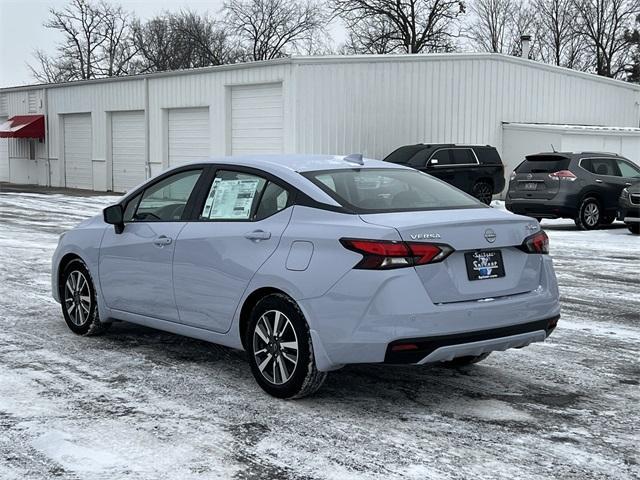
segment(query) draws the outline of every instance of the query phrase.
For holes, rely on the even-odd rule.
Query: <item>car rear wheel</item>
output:
[[[633,224],[627,224],[627,226],[630,232],[634,234],[640,234],[640,223],[635,223]]]
[[[282,294],[272,294],[259,301],[252,311],[245,339],[245,345],[248,352],[251,369],[256,380],[263,390],[276,398],[301,398],[312,394],[320,388],[326,377],[326,373],[317,371],[309,328],[301,311],[293,300]]]
[[[100,322],[98,311],[95,288],[90,274],[84,263],[80,260],[74,260],[65,266],[62,277],[60,297],[64,318],[70,330],[79,335],[89,336],[101,334],[109,328],[111,324]]]
[[[602,216],[599,203],[594,197],[588,197],[583,200],[578,211],[578,215],[575,219],[576,226],[582,230],[591,230],[595,229],[600,225]]]
[[[483,181],[478,181],[474,186],[472,190],[473,196],[482,202],[488,205],[491,203],[493,192],[492,186],[488,183]]]
[[[448,367],[458,367],[465,366],[481,362],[488,357],[491,353],[485,353],[475,356],[466,356],[455,358],[450,361],[442,362],[442,365]]]

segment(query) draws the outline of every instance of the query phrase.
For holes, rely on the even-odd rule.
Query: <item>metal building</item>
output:
[[[551,149],[615,151],[640,162],[640,86],[499,54],[431,54],[413,55],[302,57],[164,73],[55,84],[0,89],[0,140],[0,181],[102,190],[124,191],[166,168],[210,156],[255,153],[360,153],[380,159],[402,144],[438,142],[490,144],[499,148],[509,172],[526,154]]]

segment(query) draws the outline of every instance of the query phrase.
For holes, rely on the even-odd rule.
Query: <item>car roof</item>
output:
[[[601,157],[620,158],[624,158],[619,155],[615,153],[609,152],[584,151],[582,152],[542,152],[525,156],[528,159],[534,157],[554,157],[572,159],[576,159],[583,158],[586,156],[596,156]]]
[[[346,156],[340,155],[319,155],[315,154],[311,155],[297,154],[274,154],[272,155],[262,154],[260,155],[247,155],[216,157],[212,157],[205,161],[195,162],[198,163],[225,164],[252,167],[272,172],[287,170],[293,172],[301,173],[315,171],[342,169],[365,168],[407,168],[387,163],[382,161],[363,157],[363,163],[361,164],[351,161],[345,160]]]

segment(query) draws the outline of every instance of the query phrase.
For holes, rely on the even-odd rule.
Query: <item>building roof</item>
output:
[[[547,64],[535,61],[507,55],[494,53],[430,53],[424,54],[345,55],[311,56],[295,56],[277,59],[188,69],[142,74],[82,80],[60,83],[38,84],[0,88],[0,92],[6,91],[64,87],[77,85],[142,79],[217,72],[227,70],[268,67],[279,65],[300,65],[323,64],[402,62],[423,62],[449,60],[469,61],[476,60],[507,62],[554,72],[629,89],[640,92],[640,85],[600,76],[593,74]]]

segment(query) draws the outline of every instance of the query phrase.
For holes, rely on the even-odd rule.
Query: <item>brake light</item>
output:
[[[539,254],[549,254],[549,239],[546,233],[542,230],[526,238],[525,239],[522,244],[519,248],[526,253]]]
[[[550,179],[556,180],[575,181],[577,178],[575,174],[568,170],[562,170],[555,172],[551,173],[548,175]]]
[[[358,239],[343,239],[339,240],[345,248],[361,254],[364,258],[353,268],[362,269],[387,269],[408,267],[440,262],[452,253],[454,249],[448,245],[414,242]]]

